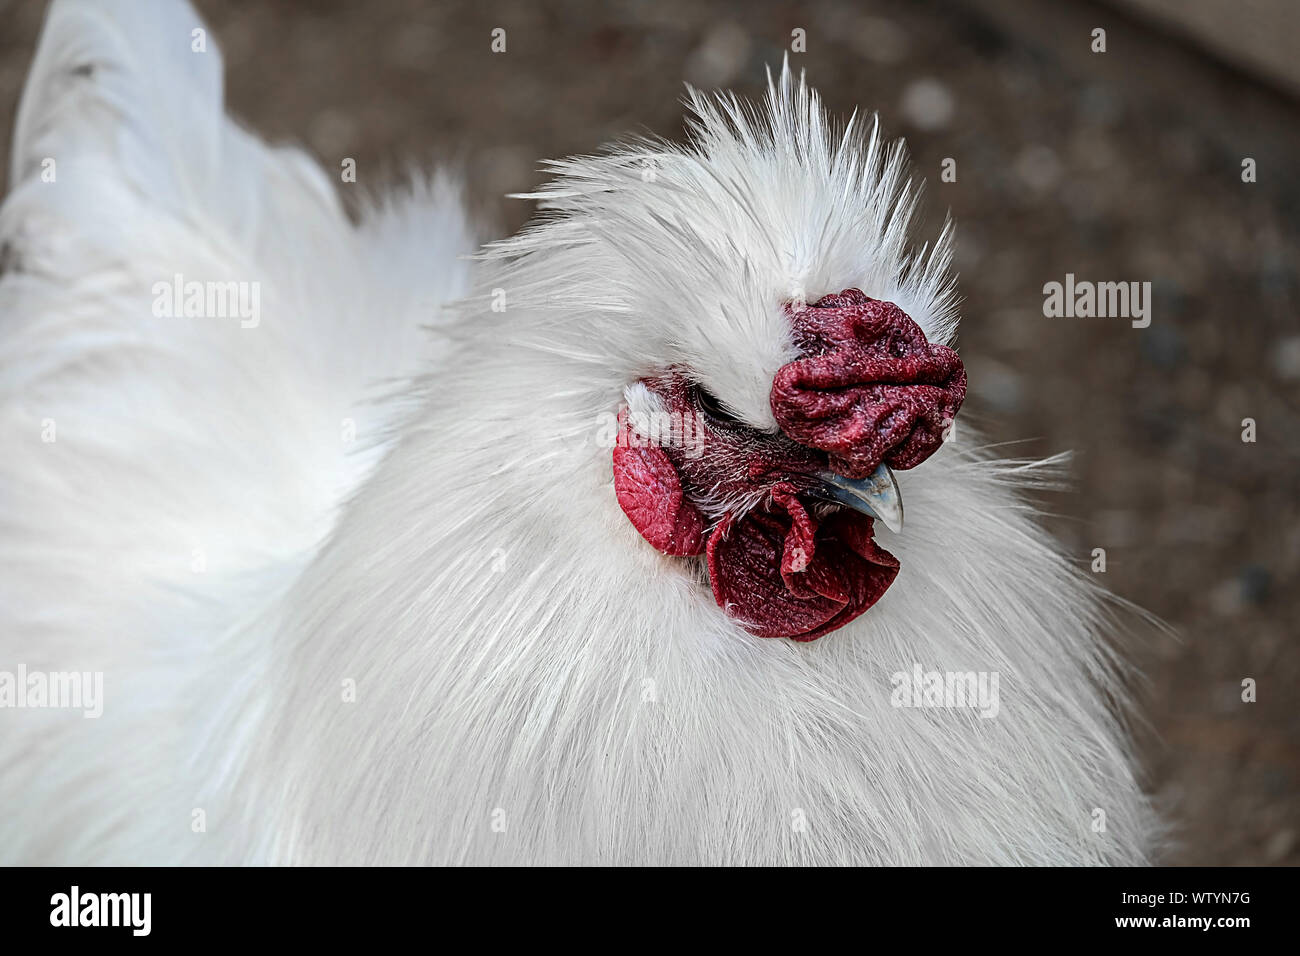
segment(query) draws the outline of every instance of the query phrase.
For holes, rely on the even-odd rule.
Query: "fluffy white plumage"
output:
[[[692,94],[696,138],[687,147],[647,141],[553,164],[538,223],[469,264],[457,257],[475,246],[453,182],[440,175],[348,222],[325,175],[301,152],[266,147],[224,118],[219,54],[190,52],[197,15],[182,2],[54,3],[16,124],[11,194],[0,211],[0,384],[3,661],[52,670],[103,670],[106,700],[100,720],[62,711],[0,711],[0,851],[7,862],[1141,863],[1151,850],[1156,825],[1108,699],[1122,699],[1106,601],[1038,528],[1020,492],[1050,479],[1057,464],[993,460],[965,427],[928,462],[898,476],[909,518],[901,535],[879,532],[904,569],[877,606],[839,631],[808,645],[751,637],[716,607],[698,560],[661,557],[631,527],[614,497],[604,422],[640,375],[684,363],[750,425],[774,428],[768,397],[774,372],[794,355],[781,302],[854,287],[899,304],[934,341],[949,342],[957,326],[947,230],[928,253],[910,251],[911,190],[900,150],[856,129],[832,132],[812,91],[784,69],[762,107]],[[261,283],[262,322],[153,317],[151,287],[174,276]],[[891,707],[891,674],[925,670],[999,672],[1000,713]],[[376,405],[377,384],[406,379],[398,395]],[[43,158],[57,160],[56,182],[41,181]],[[344,419],[356,421],[358,445],[343,441]],[[42,442],[43,421],[56,422],[57,442]],[[206,811],[206,832],[192,832],[194,809]]]

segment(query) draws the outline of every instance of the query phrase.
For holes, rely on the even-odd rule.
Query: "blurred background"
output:
[[[1073,489],[1043,498],[1053,526],[1083,567],[1104,547],[1108,588],[1166,620],[1178,635],[1150,637],[1134,648],[1147,726],[1139,729],[1149,785],[1176,829],[1168,863],[1180,864],[1297,864],[1300,851],[1300,359],[1300,5],[1289,0],[827,0],[807,3],[650,0],[541,4],[528,0],[466,2],[195,0],[225,54],[229,108],[270,140],[299,142],[335,171],[344,156],[357,159],[358,185],[373,191],[435,161],[460,163],[491,238],[516,230],[531,214],[531,204],[502,197],[538,183],[537,160],[585,151],[631,131],[682,137],[682,82],[760,94],[766,65],[778,65],[797,28],[806,32],[806,52],[791,54],[836,114],[876,109],[888,134],[905,136],[927,192],[919,239],[933,238],[949,209],[957,222],[956,260],[965,307],[959,346],[971,378],[966,415],[1016,457],[1075,451]],[[1151,281],[1151,327],[1135,330],[1125,318],[1044,318],[1042,286],[1067,274],[1097,281]],[[0,147],[5,149],[45,6],[41,0],[0,0]],[[491,30],[506,29],[506,53],[490,53]],[[956,182],[939,181],[944,158],[956,160]],[[1246,677],[1257,681],[1257,703],[1241,701]],[[1242,442],[1244,418],[1256,420],[1257,442]],[[1245,158],[1255,160],[1257,182],[1242,182]],[[1105,29],[1105,53],[1092,52],[1096,28]]]

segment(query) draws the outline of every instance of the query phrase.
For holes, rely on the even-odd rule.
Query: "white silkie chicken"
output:
[[[1145,862],[1157,827],[1109,700],[1120,697],[1105,600],[1037,526],[1020,493],[1052,469],[990,458],[965,427],[950,428],[966,381],[950,342],[957,326],[947,233],[925,254],[908,248],[913,194],[900,151],[855,125],[834,133],[805,83],[783,69],[762,106],[691,94],[695,133],[688,146],[648,141],[552,164],[537,223],[468,263],[475,241],[452,181],[440,175],[348,222],[327,176],[300,152],[268,148],[224,118],[218,51],[195,51],[196,14],[182,2],[56,0],[51,9],[14,130],[11,192],[0,213],[0,567],[0,672],[102,672],[102,716],[10,701],[0,715],[0,854],[6,862],[1073,864]]]

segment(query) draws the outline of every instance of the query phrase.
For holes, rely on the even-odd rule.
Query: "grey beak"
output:
[[[857,511],[879,519],[893,532],[901,531],[903,524],[903,506],[899,489],[892,471],[883,462],[870,477],[863,479],[851,479],[830,471],[820,472],[817,477],[825,484],[821,490],[823,497]]]

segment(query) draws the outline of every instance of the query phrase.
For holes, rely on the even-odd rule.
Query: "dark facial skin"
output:
[[[644,382],[675,418],[693,423],[688,447],[665,448],[680,474],[684,493],[698,507],[706,501],[744,501],[756,503],[767,498],[775,485],[786,482],[802,494],[820,485],[814,476],[828,468],[828,454],[799,444],[782,433],[763,432],[736,420],[717,399],[681,372],[672,372]]]

